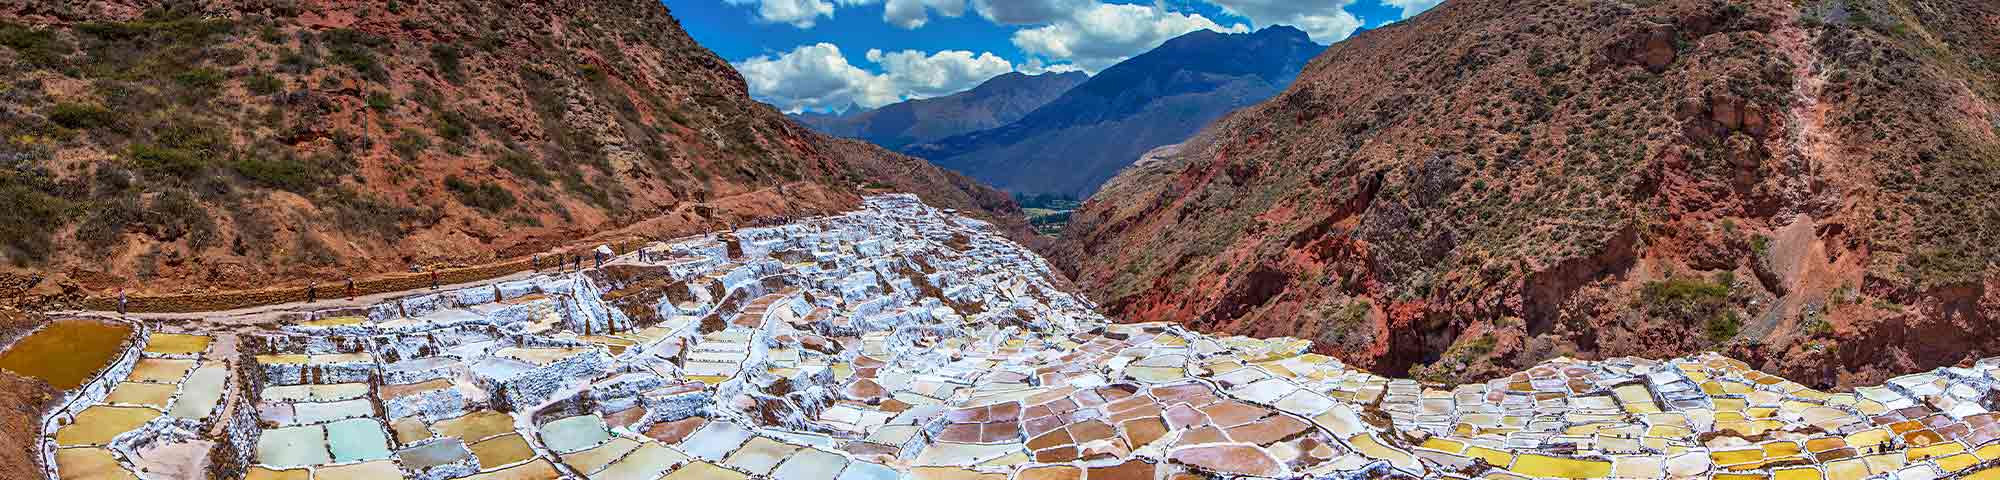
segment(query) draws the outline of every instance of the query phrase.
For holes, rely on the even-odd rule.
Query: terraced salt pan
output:
[[[169,414],[177,418],[198,420],[207,418],[221,402],[230,379],[229,370],[220,363],[208,363],[197,369],[183,385],[180,395]]]
[[[325,427],[314,425],[312,426],[288,427],[264,430],[260,436],[255,457],[258,464],[281,469],[318,465],[330,462],[332,458],[327,446],[327,437]]]
[[[472,445],[471,449],[478,460],[482,470],[488,470],[521,462],[535,457],[535,451],[520,434],[507,434],[478,442]]]
[[[598,445],[610,439],[609,431],[601,415],[589,415],[570,417],[550,422],[541,426],[539,434],[542,443],[555,453],[564,454],[584,450]]]
[[[56,450],[56,461],[63,480],[137,480],[138,477],[121,465],[111,451],[103,448],[87,447],[65,448]]]
[[[297,424],[314,424],[323,423],[339,420],[372,416],[374,412],[374,405],[369,399],[363,398],[334,402],[311,402],[290,404],[295,412],[290,423]]]
[[[57,431],[55,440],[58,446],[99,446],[107,444],[117,436],[137,429],[148,422],[161,416],[160,411],[150,408],[94,405],[77,414],[74,422],[62,427]]]

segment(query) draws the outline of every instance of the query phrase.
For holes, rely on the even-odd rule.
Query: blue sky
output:
[[[694,38],[735,65],[750,84],[752,96],[788,112],[841,110],[856,106],[872,108],[902,100],[940,96],[970,88],[994,76],[1010,72],[1082,71],[1092,73],[1192,30],[1250,31],[1274,25],[1291,25],[1307,31],[1317,43],[1329,44],[1346,38],[1358,29],[1377,27],[1426,10],[1443,0],[702,0],[662,0]]]

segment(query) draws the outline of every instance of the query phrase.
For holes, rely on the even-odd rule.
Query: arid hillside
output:
[[[1286,93],[1220,120],[1177,149],[1163,149],[1109,183],[1084,206],[1053,255],[1083,288],[1125,321],[1172,320],[1209,331],[1309,337],[1321,350],[1378,372],[1454,381],[1492,377],[1556,357],[1666,356],[1719,349],[1764,370],[1817,386],[1870,384],[1893,374],[1955,363],[2000,350],[2000,259],[2000,4],[1975,0],[1688,0],[1556,1],[1453,0],[1415,18],[1357,35],[1319,55]]]
[[[936,205],[1007,215],[1015,209],[1007,196],[913,158],[811,132],[747,96],[745,82],[727,63],[690,39],[664,6],[653,0],[445,1],[244,0],[199,2],[123,1],[7,2],[0,7],[0,193],[1,296],[130,288],[137,292],[198,291],[337,280],[352,275],[521,257],[595,236],[632,234],[664,237],[778,216],[851,208],[865,189],[912,191]]]

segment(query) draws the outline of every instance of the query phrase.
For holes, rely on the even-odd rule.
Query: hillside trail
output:
[[[343,286],[336,284],[321,285],[324,298],[311,302],[287,302],[211,311],[158,313],[138,312],[120,313],[114,310],[70,309],[43,312],[51,318],[97,318],[168,323],[181,328],[206,327],[239,327],[271,324],[287,313],[364,307],[403,297],[437,291],[449,291],[521,280],[547,274],[560,274],[564,269],[555,267],[510,272],[506,274],[453,283],[442,283],[432,287],[361,294],[350,297],[343,294]],[[806,186],[807,182],[793,182],[700,202],[684,202],[668,212],[618,229],[598,233],[543,252],[544,258],[562,252],[584,251],[621,239],[639,238],[662,240],[635,233],[649,222],[687,216],[696,208],[782,194],[792,188]],[[356,283],[385,279],[399,279],[423,276],[429,273],[399,273],[354,278]],[[606,259],[605,265],[638,264],[636,251]],[[512,257],[460,268],[475,269],[519,262],[522,257]],[[260,291],[269,289],[207,291],[192,295],[220,296]],[[117,296],[93,297],[93,300],[107,300],[115,304]],[[729,224],[712,227],[711,232],[727,231]]]

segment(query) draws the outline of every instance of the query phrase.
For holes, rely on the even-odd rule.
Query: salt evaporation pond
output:
[[[118,355],[131,331],[131,327],[121,323],[80,319],[54,320],[34,333],[18,341],[0,355],[0,367],[18,374],[39,379],[60,390],[71,390],[80,386]]]

